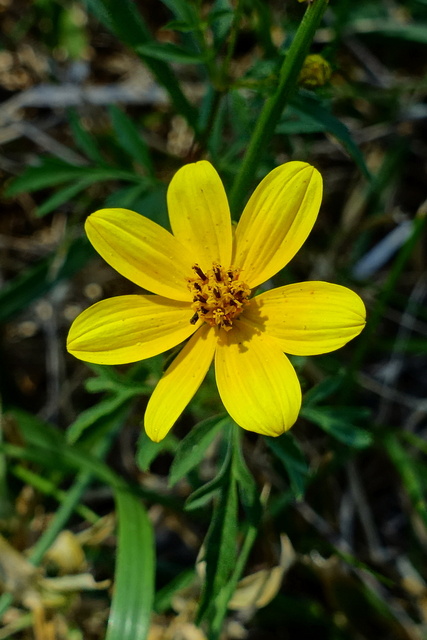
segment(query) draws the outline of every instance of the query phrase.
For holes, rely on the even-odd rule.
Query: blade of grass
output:
[[[122,490],[117,490],[115,496],[118,512],[118,540],[115,587],[107,631],[106,640],[145,640],[149,632],[150,618],[154,600],[154,570],[155,566],[154,539],[151,523],[139,499],[134,495]]]

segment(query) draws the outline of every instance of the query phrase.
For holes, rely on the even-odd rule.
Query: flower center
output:
[[[239,279],[239,270],[231,268],[226,269],[217,263],[213,263],[212,268],[204,273],[196,263],[192,268],[196,276],[188,279],[188,286],[193,297],[192,307],[195,312],[190,321],[194,325],[200,318],[212,326],[217,326],[227,331],[232,328],[233,319],[238,316],[249,301],[250,289],[248,285]]]

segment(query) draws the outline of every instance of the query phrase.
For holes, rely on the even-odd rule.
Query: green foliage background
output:
[[[426,136],[427,1],[423,0],[316,0],[312,3],[247,0],[156,0],[18,1],[1,5],[0,89],[4,100],[0,108],[2,211],[0,218],[0,320],[2,324],[0,384],[3,411],[0,452],[0,610],[3,620],[0,638],[101,638],[127,640],[183,637],[197,626],[202,638],[289,638],[311,636],[332,640],[426,638],[426,431],[427,331],[425,254],[427,141]],[[167,227],[166,186],[181,165],[202,158],[210,159],[224,180],[236,220],[251,190],[268,171],[287,160],[305,160],[319,168],[325,180],[325,197],[316,227],[301,252],[275,280],[276,285],[307,279],[329,280],[356,289],[367,303],[369,324],[359,338],[338,352],[312,358],[292,358],[305,392],[301,416],[291,432],[273,440],[244,433],[225,416],[211,375],[167,439],[155,446],[140,429],[145,404],[172,353],[127,367],[86,366],[65,354],[65,336],[74,315],[97,299],[136,290],[97,258],[82,231],[86,215],[104,206],[129,207]],[[86,563],[68,570],[49,559],[49,550],[65,529],[78,535],[106,527],[107,534],[84,548]],[[241,578],[263,569],[267,583],[278,564],[282,537],[281,577],[261,607],[257,600],[266,587],[260,580],[255,595],[237,608],[231,603]],[[308,52],[321,54],[331,66],[332,78],[325,86],[307,88],[298,83],[299,71]],[[82,571],[114,582],[114,589],[89,590],[75,580]],[[48,596],[61,572],[74,579],[59,603]]]

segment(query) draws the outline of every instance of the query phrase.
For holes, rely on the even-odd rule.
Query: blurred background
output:
[[[98,208],[116,206],[132,209],[168,227],[165,191],[173,173],[185,163],[210,158],[229,192],[263,104],[276,86],[279,69],[307,6],[294,0],[138,1],[0,0],[0,322],[0,388],[3,411],[0,456],[0,638],[96,640],[105,637],[114,576],[116,539],[114,488],[118,478],[142,497],[154,528],[157,555],[156,592],[148,638],[197,640],[207,637],[204,627],[195,624],[204,567],[195,564],[212,517],[212,505],[205,500],[188,509],[188,497],[217,476],[225,453],[220,429],[207,430],[198,455],[187,464],[171,466],[191,428],[223,411],[211,373],[167,440],[155,448],[140,431],[147,399],[166,363],[163,355],[132,366],[112,368],[84,364],[68,355],[64,346],[69,326],[79,312],[104,297],[139,291],[97,257],[84,235],[84,218]],[[222,638],[283,639],[316,635],[317,640],[421,640],[427,637],[427,507],[427,421],[426,188],[427,140],[427,0],[332,0],[312,45],[309,59],[260,163],[255,184],[274,167],[288,160],[305,160],[318,168],[324,177],[324,199],[315,229],[292,263],[275,278],[274,286],[302,280],[325,280],[349,286],[362,296],[368,309],[368,326],[360,337],[338,352],[311,358],[293,358],[305,394],[301,416],[291,432],[275,441],[244,433],[242,444],[245,460],[265,507],[245,574],[232,599],[223,625]],[[243,508],[238,518],[243,532],[247,517]]]

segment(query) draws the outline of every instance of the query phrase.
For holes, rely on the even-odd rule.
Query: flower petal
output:
[[[67,349],[74,356],[85,361],[100,364],[122,364],[138,361],[156,355],[173,347],[186,339],[196,330],[197,326],[190,323],[193,312],[190,305],[153,295],[125,295],[100,301],[84,311],[75,319],[70,329],[67,342]]]
[[[339,285],[316,281],[288,285],[268,291],[252,299],[250,304],[244,311],[245,320],[255,327],[278,339],[284,352],[295,355],[314,355],[329,352],[341,347],[360,333],[365,325],[366,313],[364,303],[358,295],[349,289]]]
[[[301,404],[301,388],[293,366],[281,350],[277,342],[239,321],[235,321],[232,330],[227,333],[223,331],[222,336],[218,343],[215,360],[216,380],[221,399],[230,415],[241,427],[264,435],[277,436],[290,428],[297,419]]]
[[[236,229],[235,242],[235,250],[232,262],[233,266],[242,269],[242,279],[252,288],[267,280],[285,266],[299,250],[309,234],[317,217],[322,195],[322,178],[315,168],[303,162],[290,162],[276,168],[265,177],[254,192],[246,206]]]
[[[217,340],[216,331],[204,323],[197,332],[187,343],[161,378],[149,400],[144,419],[144,424],[147,434],[153,441],[158,442],[164,438],[194,395],[205,377],[213,358]]]
[[[177,239],[183,244],[187,246],[195,262],[199,263],[202,269],[211,269],[213,262],[221,263],[227,269],[231,264],[232,242],[231,219],[226,193],[220,178],[213,166],[208,161],[201,161],[196,163],[185,165],[175,174],[168,188],[167,196],[169,216],[172,230]]]
[[[191,277],[191,261],[187,259],[188,252],[171,233],[151,220],[130,210],[117,208],[100,210],[87,217],[85,228],[90,241],[96,250],[108,263],[122,275],[145,289],[175,300],[190,301],[186,278]]]

